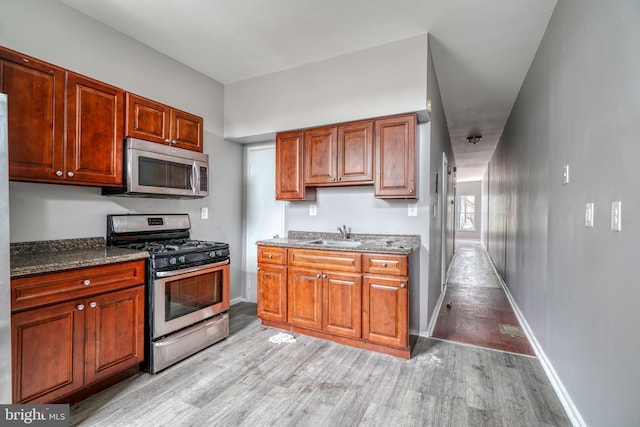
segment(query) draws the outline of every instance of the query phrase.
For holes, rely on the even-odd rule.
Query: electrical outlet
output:
[[[585,227],[592,228],[594,227],[594,203],[592,202],[588,202],[587,204],[586,202],[585,215]]]
[[[408,216],[418,216],[418,212],[417,203],[409,203],[408,206]]]
[[[208,219],[208,207],[201,207],[200,215],[201,219]]]
[[[616,201],[612,203],[611,216],[611,227],[612,231],[621,232],[621,201]]]
[[[309,215],[312,216],[316,216],[317,214],[317,205],[315,204],[311,204],[309,207]]]

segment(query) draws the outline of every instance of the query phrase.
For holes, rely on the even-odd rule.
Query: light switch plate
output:
[[[316,216],[317,214],[317,205],[315,204],[311,204],[309,207],[309,215],[312,216]]]
[[[417,203],[409,203],[408,206],[408,216],[412,216],[414,217],[418,215],[418,212]]]
[[[621,232],[621,201],[612,202],[611,217],[611,227],[612,231]]]
[[[565,165],[563,168],[563,184],[565,185],[569,183],[570,181],[570,169],[569,165]]]
[[[588,202],[587,204],[586,202],[585,215],[585,227],[592,228],[594,227],[594,203],[592,202]]]
[[[200,215],[201,219],[208,219],[208,207],[201,207]]]

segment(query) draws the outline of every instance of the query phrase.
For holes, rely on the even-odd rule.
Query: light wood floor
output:
[[[537,359],[433,339],[419,338],[410,361],[300,335],[295,343],[273,344],[268,341],[278,330],[261,326],[255,315],[255,304],[241,303],[233,306],[231,312],[231,337],[156,375],[141,374],[71,407],[71,425],[124,426],[349,426],[566,426],[570,424]]]

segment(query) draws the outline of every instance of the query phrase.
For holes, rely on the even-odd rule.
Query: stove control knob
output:
[[[217,256],[221,256],[220,257],[224,255],[224,251],[220,250],[216,251]]]
[[[214,258],[216,256],[216,252],[215,251],[212,251],[208,252],[209,259],[210,258]]]
[[[171,265],[175,265],[177,262],[177,261],[175,257],[171,257],[169,260],[169,264]]]
[[[178,258],[178,262],[181,263],[185,263],[186,261],[185,257],[183,256],[181,256]]]

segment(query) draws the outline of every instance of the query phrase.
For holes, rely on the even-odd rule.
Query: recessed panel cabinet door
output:
[[[276,200],[315,200],[315,189],[305,189],[303,169],[304,160],[303,155],[303,131],[296,131],[294,132],[286,132],[277,134],[276,139]]]
[[[46,181],[61,181],[65,178],[62,173],[64,166],[64,103],[65,75],[64,70],[5,49],[0,48],[0,92],[8,94],[8,117],[9,177],[13,180]]]
[[[170,142],[170,107],[165,105],[130,93],[126,93],[126,136],[137,138],[158,143],[167,144]]]
[[[337,127],[324,127],[305,131],[304,136],[304,149],[305,161],[304,165],[305,175],[304,181],[306,185],[313,184],[329,184],[337,181]]]
[[[69,72],[67,79],[67,131],[66,154],[66,179],[71,182],[97,185],[118,186],[122,184],[123,143],[124,127],[124,91],[91,79]]]
[[[86,299],[86,330],[87,336],[86,351],[87,383],[91,383],[131,367],[136,366],[144,359],[144,286],[139,286],[132,288],[108,293]]]
[[[287,266],[270,265],[260,264],[258,269],[257,288],[257,316],[265,320],[270,320],[280,322],[287,322]]]
[[[348,183],[369,184],[373,183],[373,121],[363,121],[359,122],[350,123],[346,125],[338,126],[338,155],[337,159],[338,177],[338,181],[342,183]]]
[[[323,281],[321,272],[312,270],[308,270],[289,268],[288,277],[288,320],[292,325],[314,329],[322,329],[322,285]]]
[[[49,403],[84,386],[85,308],[83,300],[71,302],[61,303],[38,309],[26,311],[12,315],[12,363],[13,403]]]
[[[408,348],[408,302],[407,277],[396,278],[364,275],[363,290],[363,338],[375,343],[404,348]]]
[[[172,144],[177,147],[194,151],[203,152],[203,118],[175,109],[171,109],[171,116]]]
[[[361,322],[362,314],[361,310],[362,280],[361,275],[357,275],[329,273],[323,273],[324,284],[323,319],[323,329],[327,332],[350,337],[357,338],[361,338]]]
[[[416,161],[416,143],[415,139],[417,118],[415,114],[395,116],[375,121],[375,131],[376,177],[374,191],[374,196],[382,198],[416,198],[416,182],[415,177]]]

